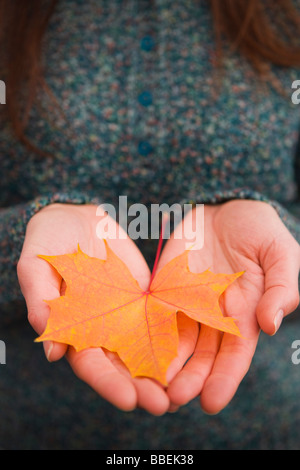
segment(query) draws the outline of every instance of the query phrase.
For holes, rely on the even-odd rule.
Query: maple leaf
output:
[[[223,316],[219,303],[219,298],[226,288],[243,273],[227,274],[215,274],[208,270],[201,273],[193,273],[188,268],[188,249],[165,265],[157,274],[155,273],[159,254],[158,250],[148,289],[144,291],[133,277],[125,263],[112,251],[104,239],[107,255],[105,260],[91,257],[81,251],[79,245],[77,253],[55,256],[39,256],[54,267],[66,282],[65,294],[54,300],[46,301],[50,308],[50,314],[45,331],[36,341],[52,340],[71,345],[78,351],[92,347],[102,347],[117,353],[128,368],[132,376],[148,376],[166,385],[166,372],[172,360],[176,357],[178,345],[177,312],[182,312],[194,320],[225,332],[241,336],[233,318]]]

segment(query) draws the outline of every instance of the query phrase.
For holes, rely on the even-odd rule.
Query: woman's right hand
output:
[[[53,204],[46,207],[32,217],[28,225],[24,243],[17,269],[19,282],[26,302],[29,322],[39,336],[45,329],[49,313],[49,306],[43,301],[60,297],[62,290],[62,279],[58,274],[48,263],[41,259],[36,255],[57,255],[75,252],[79,243],[82,250],[89,255],[105,259],[105,244],[97,235],[97,226],[99,222],[99,217],[96,213],[97,206],[91,205]],[[152,414],[159,415],[164,413],[168,410],[170,402],[166,393],[162,386],[148,378],[132,378],[127,369],[119,359],[117,355],[100,348],[92,348],[76,352],[74,348],[63,344],[52,342],[44,342],[44,347],[46,355],[49,361],[56,361],[65,355],[76,375],[90,386],[105,399],[117,407],[125,411],[140,407]],[[143,256],[132,240],[126,234],[121,238],[107,239],[109,246],[126,264],[135,278],[143,288],[147,288],[151,274]],[[116,224],[116,230],[122,231],[121,227],[110,218],[110,224]]]

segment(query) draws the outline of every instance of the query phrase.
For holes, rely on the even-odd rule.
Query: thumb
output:
[[[61,278],[45,261],[38,258],[23,256],[21,255],[17,268],[18,278],[21,290],[26,302],[28,314],[28,320],[31,325],[38,335],[41,335],[46,327],[47,322],[50,312],[45,300],[50,300],[60,296]],[[60,344],[55,342],[45,341],[43,344],[46,356],[49,361],[55,361],[59,359],[65,354],[68,345]]]
[[[298,283],[300,255],[300,246],[288,231],[283,237],[278,238],[274,238],[266,248],[262,250],[260,258],[260,263],[265,275],[265,291],[257,307],[256,313],[258,322],[262,330],[269,335],[275,334],[278,330],[284,317],[293,312],[297,307],[299,303],[299,292]]]

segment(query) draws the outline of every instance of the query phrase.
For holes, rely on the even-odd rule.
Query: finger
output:
[[[86,383],[102,397],[116,407],[124,411],[130,411],[136,408],[137,404],[137,393],[132,381],[129,376],[120,372],[101,348],[88,349],[78,352],[71,346],[67,352],[66,356],[73,371],[77,377]]]
[[[201,325],[198,341],[193,355],[187,363],[170,384],[168,388],[168,395],[173,405],[177,405],[182,406],[199,395],[208,376],[213,366],[216,356],[218,352],[222,336],[222,332],[204,325]]]
[[[176,405],[171,403],[168,410],[168,413],[176,413],[180,407],[181,406]]]
[[[240,338],[230,334],[224,334],[220,348],[209,376],[205,382],[202,390],[200,399],[201,405],[204,411],[210,414],[216,414],[226,407],[235,394],[241,382],[249,369],[256,347],[257,339],[248,339]]]
[[[20,287],[26,303],[28,315],[28,321],[39,336],[45,330],[50,311],[49,307],[44,300],[51,300],[60,296],[60,290],[62,279],[53,268],[44,261],[39,258],[21,256],[17,269]],[[49,341],[44,341],[43,345],[47,359],[50,361],[55,361],[59,359],[66,353],[67,345]]]
[[[186,362],[193,353],[196,345],[199,333],[199,323],[191,319],[181,312],[177,313],[177,324],[179,340],[178,351],[177,357],[173,360],[168,369],[167,374],[167,382],[170,383],[176,375],[183,367]]]
[[[152,414],[158,416],[165,414],[169,410],[170,403],[169,399],[165,391],[161,385],[154,381],[150,379],[146,378],[134,378],[133,381],[137,394],[137,403],[138,407],[143,409]]]
[[[258,322],[262,330],[266,333],[271,335],[275,334],[280,326],[283,317],[293,312],[297,307],[299,303],[298,278],[299,274],[299,265],[300,255],[299,246],[293,238],[289,236],[274,239],[269,248],[263,251],[261,255],[261,265],[265,273],[265,291],[257,307],[256,313]]]
[[[145,377],[140,377],[132,378],[129,371],[117,354],[104,349],[106,357],[107,357],[118,371],[132,381],[136,391],[137,399],[137,407],[145,410],[154,415],[163,415],[168,409],[170,404],[167,396],[161,384],[155,381]]]

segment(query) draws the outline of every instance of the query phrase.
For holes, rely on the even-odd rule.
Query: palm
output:
[[[270,259],[274,238],[269,231],[276,227],[278,236],[286,230],[275,216],[271,208],[264,204],[251,201],[235,201],[219,206],[205,206],[205,222],[204,245],[201,250],[190,251],[190,269],[199,272],[209,268],[213,271],[228,273],[245,271],[242,277],[227,289],[221,298],[220,304],[224,314],[235,318],[242,334],[242,338],[219,332],[202,324],[197,340],[191,322],[182,330],[179,357],[170,368],[169,375],[174,378],[169,388],[169,395],[173,404],[182,405],[201,393],[201,401],[203,408],[212,413],[219,411],[229,402],[249,367],[257,344],[260,329],[257,319],[257,308],[265,292],[268,266],[277,260]],[[173,238],[167,243],[162,259],[162,265],[184,249],[184,241]],[[187,361],[184,351],[188,349],[186,344],[193,342],[195,347],[193,356],[181,371],[176,375],[177,370]]]
[[[258,335],[258,326],[255,313],[257,305],[264,292],[264,273],[257,261],[256,252],[251,248],[252,244],[257,247],[260,242],[258,234],[250,233],[249,228],[244,227],[240,217],[236,210],[232,211],[232,205],[225,205],[220,208],[206,208],[205,227],[205,242],[202,250],[192,252],[191,261],[191,268],[201,272],[209,267],[215,272],[222,272],[227,273],[245,271],[242,277],[235,282],[223,295],[221,300],[223,313],[236,319],[243,336],[256,340]]]

